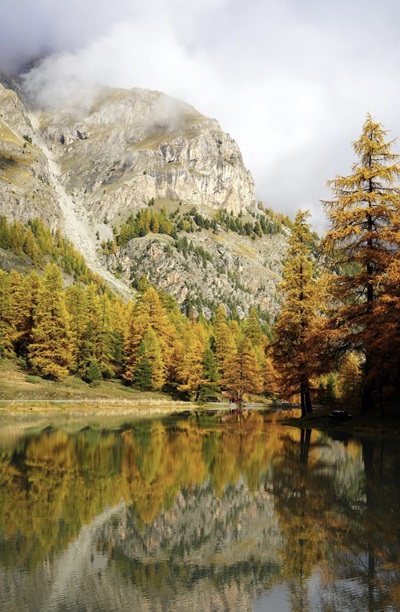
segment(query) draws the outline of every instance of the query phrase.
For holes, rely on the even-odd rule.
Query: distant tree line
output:
[[[101,244],[104,254],[114,254],[119,247],[126,245],[130,240],[148,235],[149,233],[169,235],[177,241],[181,232],[191,233],[202,230],[209,230],[216,234],[223,230],[232,232],[255,239],[260,238],[264,235],[273,235],[284,231],[284,226],[290,227],[290,222],[285,216],[275,213],[259,204],[258,212],[252,212],[248,215],[251,219],[243,220],[243,212],[237,216],[223,211],[218,211],[212,219],[205,217],[193,206],[189,211],[183,212],[179,205],[175,210],[168,214],[165,205],[158,211],[152,210],[155,203],[153,197],[148,203],[148,207],[141,209],[135,213],[131,213],[125,221],[113,229],[114,237],[103,241]]]

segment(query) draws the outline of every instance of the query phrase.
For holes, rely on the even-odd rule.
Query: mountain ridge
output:
[[[243,163],[239,147],[231,137],[222,131],[217,121],[203,116],[191,106],[161,93],[138,89],[120,90],[103,87],[84,90],[67,104],[40,108],[24,101],[16,92],[0,85],[0,214],[26,223],[34,217],[42,218],[53,229],[61,228],[83,254],[92,270],[104,277],[112,288],[127,299],[135,294],[135,281],[144,274],[150,283],[171,293],[182,306],[190,302],[209,316],[218,303],[224,303],[228,310],[236,309],[243,316],[252,304],[274,317],[279,304],[275,289],[280,280],[288,228],[276,220],[273,232],[253,231],[257,223],[265,229],[267,220],[271,227],[271,212],[256,202],[253,179]],[[177,235],[169,236],[148,227],[141,237],[134,237],[126,244],[117,244],[116,237],[133,214],[150,209],[172,218],[176,214],[181,221],[175,224],[180,238],[185,237],[197,253],[202,249],[208,252],[203,268],[190,251],[183,256],[177,247]],[[199,217],[213,221],[213,229],[186,222],[194,209]],[[233,219],[239,229],[232,232],[226,224],[214,221],[220,213]]]

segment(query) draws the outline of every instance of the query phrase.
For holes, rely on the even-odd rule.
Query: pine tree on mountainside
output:
[[[43,256],[41,254],[31,227],[28,227],[27,229],[23,247],[24,253],[31,259],[34,266],[37,267],[42,264],[43,260]]]
[[[28,349],[28,356],[29,362],[33,369],[42,376],[54,379],[58,379],[67,375],[73,366],[73,349],[72,336],[70,328],[70,318],[66,307],[62,290],[62,275],[56,264],[47,264],[43,279],[43,284],[39,292],[37,304],[34,316],[34,325],[32,331],[32,341]]]
[[[283,271],[283,281],[281,285],[281,289],[284,299],[282,307],[274,326],[274,342],[272,348],[273,359],[276,370],[279,374],[282,389],[286,395],[300,394],[301,401],[302,415],[312,412],[311,393],[311,378],[315,372],[317,365],[317,360],[313,332],[321,297],[316,291],[315,266],[312,255],[312,248],[313,240],[307,220],[309,212],[298,211],[289,241],[289,249]]]
[[[340,176],[327,183],[336,197],[331,201],[325,201],[324,206],[330,222],[330,227],[325,240],[326,250],[335,261],[335,273],[332,277],[332,292],[340,306],[332,321],[333,326],[339,326],[345,329],[343,344],[347,348],[362,349],[365,357],[364,368],[364,382],[362,408],[364,412],[372,408],[374,391],[383,385],[389,373],[385,367],[386,357],[393,362],[391,331],[387,316],[391,308],[385,308],[385,294],[390,283],[390,271],[396,268],[399,254],[400,206],[400,190],[397,182],[400,174],[399,156],[392,152],[393,142],[386,141],[387,131],[368,114],[360,138],[352,144],[358,160],[353,166],[352,174],[346,177]],[[397,342],[395,371],[399,372],[400,356]],[[396,284],[392,306],[397,302],[399,293]],[[397,324],[396,336],[400,336]]]

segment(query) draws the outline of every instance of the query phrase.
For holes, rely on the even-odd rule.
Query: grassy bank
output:
[[[119,380],[102,381],[98,386],[92,387],[80,379],[72,376],[62,381],[52,381],[28,374],[14,362],[9,360],[4,360],[0,365],[0,412],[27,413],[33,413],[50,412],[55,414],[69,412],[73,413],[110,414],[114,413],[127,414],[133,411],[145,414],[162,413],[170,413],[195,408],[190,402],[174,401],[170,395],[156,392],[141,392],[125,386]]]

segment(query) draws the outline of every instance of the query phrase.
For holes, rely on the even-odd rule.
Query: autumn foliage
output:
[[[123,383],[141,390],[166,390],[182,397],[207,400],[220,398],[222,392],[245,399],[253,394],[260,394],[270,388],[271,365],[265,350],[268,340],[255,309],[240,323],[231,321],[221,305],[210,322],[201,316],[184,316],[173,299],[146,285],[136,300],[126,303],[92,279],[86,284],[79,282],[64,289],[62,272],[56,263],[48,263],[41,277],[36,271],[24,276],[16,271],[0,273],[0,357],[19,358],[19,363],[29,371],[49,379],[58,380],[70,375],[77,375],[90,384],[97,384],[101,379],[120,378]]]

